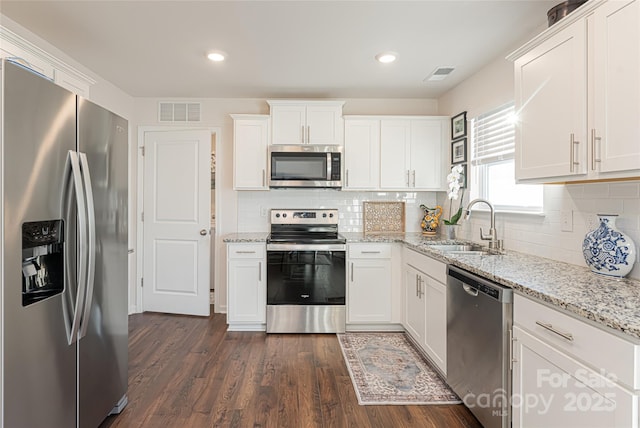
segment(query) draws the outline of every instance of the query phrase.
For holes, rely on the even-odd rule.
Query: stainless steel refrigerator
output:
[[[2,217],[0,257],[1,281],[0,307],[2,427],[95,428],[113,411],[119,411],[126,405],[128,321],[127,316],[127,225],[128,125],[126,120],[56,85],[47,79],[16,64],[2,60],[1,67],[0,108],[0,184]]]

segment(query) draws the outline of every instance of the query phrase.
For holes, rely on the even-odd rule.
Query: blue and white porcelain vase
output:
[[[599,226],[594,230],[587,233],[584,239],[582,248],[584,257],[587,264],[593,272],[616,277],[625,277],[632,269],[635,261],[636,249],[634,242],[626,235],[616,228],[616,221],[617,215],[612,215],[598,214],[599,222]]]

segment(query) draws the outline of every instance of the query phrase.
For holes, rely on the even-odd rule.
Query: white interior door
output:
[[[143,311],[162,312],[208,316],[210,311],[209,299],[210,251],[210,174],[211,132],[206,130],[147,132],[144,138],[144,207],[143,231],[144,235],[143,278]]]

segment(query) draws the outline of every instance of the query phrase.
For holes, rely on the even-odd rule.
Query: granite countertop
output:
[[[459,267],[495,282],[512,288],[522,294],[558,307],[576,315],[606,326],[630,336],[637,342],[640,338],[640,281],[629,279],[620,279],[592,273],[589,268],[508,250],[499,255],[472,255],[448,254],[430,247],[435,244],[452,243],[459,243],[463,241],[446,241],[436,237],[425,237],[419,233],[400,233],[384,235],[365,235],[361,233],[343,233],[348,243],[402,243],[412,249],[442,261]],[[223,242],[265,242],[268,233],[242,233],[224,236]]]
[[[223,236],[223,242],[228,243],[256,243],[265,242],[269,234],[268,232],[256,232],[252,233],[238,233],[228,234]]]

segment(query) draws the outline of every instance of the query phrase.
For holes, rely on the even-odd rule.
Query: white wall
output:
[[[510,214],[497,214],[496,220],[499,237],[505,239],[505,248],[580,265],[586,266],[581,251],[582,242],[585,234],[597,224],[597,213],[608,213],[619,214],[618,227],[632,238],[638,248],[640,244],[640,182],[575,184],[571,185],[544,185],[544,217],[527,216]],[[514,99],[513,64],[503,58],[508,52],[496,59],[484,68],[438,99],[440,115],[454,115],[463,111],[468,111],[467,118],[472,118]],[[488,215],[479,213],[461,226],[462,237],[479,242],[479,228],[488,229],[489,221]],[[571,232],[561,231],[560,217],[563,211],[572,213],[573,227]],[[640,279],[640,254],[636,259],[636,263],[629,277]],[[442,193],[440,202],[449,206]],[[465,202],[468,202],[468,191],[465,195]],[[520,45],[514,45],[514,50]]]

